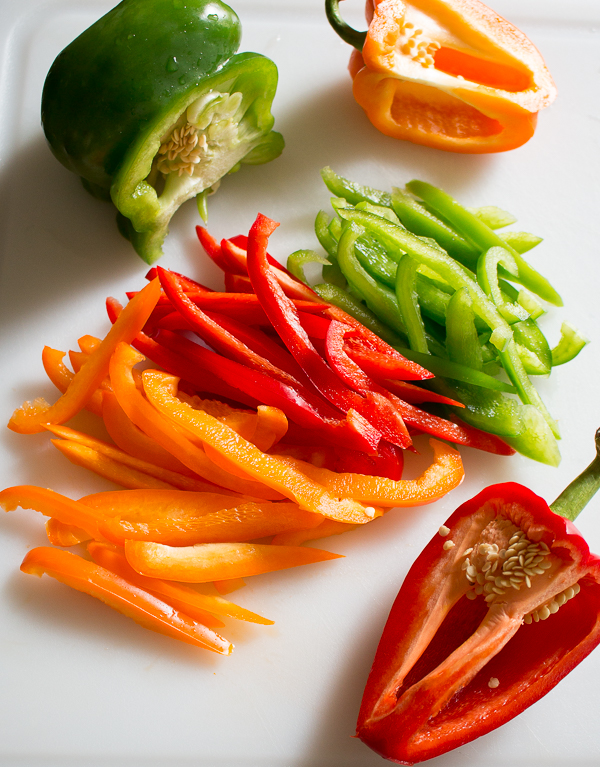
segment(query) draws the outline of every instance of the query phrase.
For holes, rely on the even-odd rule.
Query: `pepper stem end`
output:
[[[589,466],[571,482],[549,507],[553,512],[570,520],[574,521],[579,514],[600,488],[600,428],[595,433],[596,456]]]
[[[368,32],[359,32],[348,25],[342,18],[339,9],[339,0],[325,0],[325,9],[327,18],[331,26],[341,39],[361,52]]]

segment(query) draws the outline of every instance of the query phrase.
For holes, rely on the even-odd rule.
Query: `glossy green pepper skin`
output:
[[[273,120],[270,110],[277,84],[277,69],[272,61],[255,53],[236,54],[241,38],[241,25],[235,12],[219,0],[125,0],[86,30],[59,54],[47,75],[42,98],[42,124],[51,149],[59,161],[82,178],[85,187],[96,196],[112,200],[119,212],[119,227],[148,264],[160,257],[170,218],[180,205],[192,196],[213,191],[222,177],[244,163],[256,164],[272,160],[283,150],[283,138],[272,130]]]

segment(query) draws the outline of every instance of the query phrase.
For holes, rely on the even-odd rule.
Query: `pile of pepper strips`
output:
[[[0,505],[7,510],[32,507],[50,518],[46,528],[51,543],[62,548],[40,547],[29,552],[22,565],[23,572],[46,574],[99,598],[148,627],[227,655],[232,646],[214,631],[222,615],[266,623],[271,622],[219,597],[202,595],[184,584],[214,582],[224,594],[249,575],[335,558],[335,554],[299,544],[346,531],[377,518],[388,508],[426,504],[439,498],[462,482],[463,470],[458,452],[447,444],[432,439],[434,462],[416,480],[402,480],[403,450],[412,448],[412,432],[423,432],[450,441],[502,454],[513,452],[500,439],[433,415],[416,405],[447,400],[410,382],[432,377],[425,369],[406,359],[336,306],[328,305],[269,256],[266,245],[276,223],[259,215],[248,236],[217,244],[202,228],[197,232],[207,252],[225,271],[226,292],[217,292],[160,267],[147,274],[151,282],[123,307],[113,298],[106,301],[113,327],[102,341],[86,335],[79,338],[80,351],[69,354],[74,373],[62,363],[63,352],[45,347],[43,355],[45,370],[63,394],[52,406],[39,399],[14,412],[8,427],[19,433],[54,432],[54,443],[69,459],[120,484],[124,489],[72,500],[50,490],[25,485],[0,492]],[[110,444],[62,425],[85,407],[100,416],[116,444]],[[78,544],[87,546],[87,558],[60,549]],[[203,343],[190,340],[191,330]],[[145,371],[135,367],[146,359]]]

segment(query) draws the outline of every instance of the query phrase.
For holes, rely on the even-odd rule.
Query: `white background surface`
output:
[[[484,157],[451,155],[394,141],[377,133],[353,101],[346,66],[350,50],[329,30],[320,0],[236,0],[244,26],[243,49],[263,52],[278,64],[281,80],[273,111],[288,146],[280,159],[266,166],[247,168],[227,179],[209,203],[209,229],[219,238],[247,231],[258,210],[282,223],[269,250],[283,260],[294,249],[317,246],[312,229],[315,213],[329,201],[318,171],[326,164],[360,182],[387,189],[416,177],[438,184],[468,205],[496,204],[518,215],[517,227],[546,238],[529,258],[561,291],[567,309],[553,311],[545,326],[553,346],[561,320],[568,318],[593,340],[577,359],[538,385],[562,432],[562,465],[556,470],[519,457],[503,458],[463,451],[467,477],[462,486],[440,502],[420,509],[395,511],[365,529],[316,544],[346,555],[345,559],[255,578],[231,598],[277,621],[273,628],[231,623],[222,632],[237,645],[231,658],[216,657],[144,630],[90,598],[52,581],[24,575],[18,569],[26,550],[46,543],[42,517],[28,511],[0,517],[0,766],[7,767],[87,766],[306,767],[374,767],[384,762],[351,736],[365,680],[387,612],[405,573],[424,544],[457,505],[494,481],[522,481],[550,501],[592,459],[594,430],[600,425],[599,315],[600,7],[596,2],[498,1],[493,7],[527,31],[542,52],[559,87],[559,100],[540,117],[537,134],[529,144],[508,154]],[[39,102],[45,74],[57,53],[112,4],[86,1],[0,0],[0,240],[2,251],[0,278],[0,421],[5,422],[21,401],[42,395],[51,401],[57,396],[41,368],[41,347],[74,348],[79,335],[106,332],[104,298],[141,287],[146,268],[116,230],[113,209],[87,196],[77,179],[58,164],[45,145],[39,122]],[[596,651],[551,693],[505,727],[431,763],[438,767],[516,765],[591,767],[600,764],[600,651]],[[0,430],[0,487],[30,482],[77,497],[112,486],[68,464],[43,435],[21,436]],[[201,253],[194,235],[197,215],[193,201],[175,215],[162,264],[219,287],[221,277]],[[600,502],[596,501],[577,520],[592,549],[600,550]],[[363,2],[348,0],[344,13],[359,26]]]

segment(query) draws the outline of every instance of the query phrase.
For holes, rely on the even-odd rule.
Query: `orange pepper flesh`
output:
[[[225,655],[231,654],[233,645],[210,629],[147,591],[138,587],[106,569],[69,552],[48,547],[39,547],[28,552],[21,565],[21,571],[40,576],[47,574],[66,585],[95,597],[114,609],[129,617],[144,627],[187,643]]]
[[[172,547],[161,544],[141,541],[126,541],[125,546],[125,554],[130,565],[138,572],[147,576],[192,583],[200,583],[246,577],[338,558],[342,555],[312,548],[281,546],[245,543],[214,543],[183,547]]]
[[[172,487],[197,492],[212,492],[218,490],[217,486],[201,479],[187,469],[185,475],[161,467],[149,462],[139,459],[112,445],[84,433],[62,426],[47,425],[47,429],[57,435],[63,437],[63,441],[69,441],[91,449],[101,455],[123,466],[123,472],[127,469],[133,470],[132,476],[142,475],[140,481],[144,481],[146,475],[163,484],[150,484],[150,480],[145,486],[154,487]],[[53,441],[56,447],[61,448],[61,441]],[[125,485],[134,488],[144,486],[138,484]]]
[[[239,589],[244,587],[246,585],[245,581],[241,578],[235,578],[227,580],[219,581],[214,581],[213,584],[218,593],[222,595],[228,594]]]
[[[156,304],[160,295],[160,285],[157,278],[144,287],[127,306],[113,325],[102,342],[89,357],[78,373],[73,378],[66,391],[53,405],[25,403],[13,413],[8,425],[10,429],[19,433],[38,433],[44,430],[46,423],[62,423],[70,419],[85,406],[108,372],[110,358],[118,343],[132,341],[142,329]]]
[[[63,395],[67,390],[75,374],[67,368],[62,361],[66,353],[47,346],[45,346],[42,353],[42,362],[44,369],[50,380]],[[101,417],[102,415],[102,393],[100,389],[96,389],[89,398],[84,408]]]
[[[216,419],[201,411],[195,410],[176,397],[178,379],[156,370],[146,370],[143,375],[144,389],[150,401],[165,415],[181,426],[190,430],[205,443],[220,451],[225,457],[245,470],[249,475],[254,476],[296,502],[302,508],[332,518],[354,523],[366,523],[373,518],[361,504],[351,499],[340,500],[329,493],[318,483],[293,467],[259,450]]]
[[[281,457],[282,461],[298,467],[337,496],[357,498],[363,502],[385,507],[407,507],[426,504],[437,500],[459,485],[464,478],[464,470],[460,454],[454,448],[437,440],[429,439],[434,451],[434,461],[416,480],[392,480],[383,477],[349,473],[336,473],[324,468],[317,467],[292,457]]]
[[[234,477],[211,462],[202,450],[198,449],[183,433],[159,413],[141,394],[136,387],[132,371],[133,366],[145,358],[123,343],[118,345],[110,361],[110,377],[119,403],[130,419],[150,437],[154,439],[195,473],[220,487],[267,500],[276,500],[281,498],[281,494],[275,492],[259,481],[247,481]]]
[[[91,539],[91,534],[81,528],[60,521],[53,517],[46,522],[46,531],[49,542],[55,546],[66,547],[73,546]]]
[[[23,485],[10,487],[0,491],[0,507],[6,511],[12,511],[19,508],[35,510],[48,517],[54,518],[67,525],[72,525],[85,531],[93,537],[99,537],[98,530],[98,523],[101,517],[90,507],[51,490],[30,485]]]
[[[273,537],[271,544],[278,545],[299,546],[304,543],[322,538],[340,534],[357,529],[358,525],[352,525],[334,520],[325,519],[318,525],[312,528],[283,532]]]
[[[268,619],[218,596],[205,595],[186,585],[140,575],[129,564],[123,552],[103,543],[94,542],[88,545],[88,551],[94,561],[129,581],[164,597],[172,603],[176,600],[186,607],[181,608],[186,613],[192,615],[191,609],[212,613],[245,621],[265,625],[273,625],[274,621]]]

